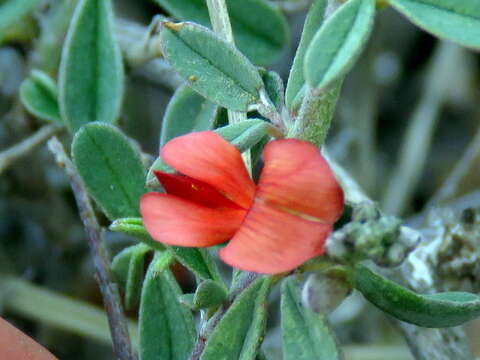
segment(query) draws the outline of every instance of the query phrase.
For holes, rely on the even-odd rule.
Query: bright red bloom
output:
[[[212,131],[193,133],[173,139],[162,148],[160,156],[169,165],[178,171],[181,175],[156,172],[157,177],[167,194],[151,192],[142,197],[140,207],[146,228],[153,238],[163,243],[176,246],[207,247],[231,240],[219,253],[222,260],[231,266],[244,270],[272,274],[292,270],[307,260],[323,253],[326,237],[332,230],[332,226],[343,210],[343,193],[327,163],[315,146],[307,142],[293,139],[275,140],[267,144],[263,152],[264,166],[257,186],[251,180],[245,167],[239,150]]]

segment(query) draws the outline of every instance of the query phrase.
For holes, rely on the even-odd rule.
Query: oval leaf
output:
[[[109,225],[109,230],[126,234],[135,238],[139,240],[149,247],[158,251],[163,251],[167,248],[163,244],[157,241],[153,240],[144,227],[142,218],[121,218],[112,222],[110,226]]]
[[[208,339],[200,360],[229,360],[233,359],[244,360],[254,360],[256,356],[264,334],[267,316],[267,296],[272,283],[272,277],[260,277],[251,284],[233,303],[217,325],[215,329]]]
[[[168,253],[162,254],[158,253],[150,265],[147,273],[142,291],[139,320],[140,346],[139,351],[141,360],[186,360],[192,351],[196,334],[193,316],[189,310],[177,300],[182,294],[179,286],[168,268],[172,260],[172,256]]]
[[[138,304],[142,287],[144,276],[145,255],[153,249],[148,246],[143,244],[137,244],[139,245],[132,246],[125,249],[115,256],[111,265],[113,273],[115,274],[120,283],[125,288],[125,305],[127,309],[132,309]]]
[[[295,108],[294,103],[300,103],[300,100],[296,100],[297,96],[301,97],[300,92],[305,83],[304,72],[304,62],[305,54],[314,36],[323,23],[327,7],[327,0],[315,0],[311,6],[305,21],[301,37],[290,72],[285,95],[285,101],[289,110],[293,110]]]
[[[98,123],[93,123],[85,126],[77,132],[72,144],[72,155],[76,166],[90,193],[97,203],[111,220],[123,217],[139,216],[139,198],[145,192],[144,183],[145,170],[142,164],[139,152],[132,145],[130,140],[114,126]]]
[[[21,83],[19,95],[23,104],[31,114],[43,120],[62,123],[57,100],[58,94],[57,88],[55,82],[46,74],[37,70],[33,70],[30,76]]]
[[[271,126],[268,122],[258,119],[249,119],[241,122],[216,129],[215,131],[226,140],[236,147],[241,153],[251,148],[261,141],[268,133]]]
[[[414,23],[425,30],[439,37],[456,42],[462,45],[480,50],[480,3],[476,0],[389,0],[391,5],[410,19]]]
[[[180,263],[201,278],[201,279],[206,280],[210,279],[223,284],[220,274],[213,258],[207,249],[195,248],[177,247],[171,246],[169,249]]]
[[[227,298],[227,291],[225,287],[220,285],[218,282],[210,280],[206,280],[201,282],[196,291],[193,300],[193,304],[196,309],[202,309],[221,305]]]
[[[167,107],[163,120],[161,133],[160,146],[164,145],[172,138],[196,131],[210,130],[213,129],[215,119],[217,114],[218,106],[201,96],[186,85],[178,88],[172,97]]]
[[[59,75],[59,95],[60,109],[63,117],[72,131],[77,131],[82,125],[95,121],[112,123],[117,119],[122,101],[123,89],[123,68],[120,51],[115,38],[111,0],[81,0],[78,4],[71,23],[64,46]]]
[[[208,29],[202,26],[191,23],[164,23],[159,36],[163,54],[181,76],[185,78],[193,89],[212,101],[231,110],[238,111],[247,111],[249,105],[257,102],[259,98],[259,90],[263,84],[256,68],[232,45],[221,39]]]
[[[315,313],[309,309],[302,306],[299,294],[299,283],[293,276],[284,280],[282,284],[281,307],[281,319],[284,360],[309,360],[313,359],[326,360],[333,360],[342,358],[332,331],[330,330],[326,321],[321,315]]]
[[[263,82],[264,82],[265,89],[270,99],[278,112],[281,112],[284,105],[284,91],[285,91],[283,82],[279,74],[273,71],[263,71],[261,73]]]
[[[305,77],[308,84],[311,88],[323,89],[342,76],[353,66],[367,40],[372,29],[375,11],[375,0],[350,0],[344,4],[330,17],[326,21],[314,37],[305,55],[304,65]]]
[[[268,66],[279,56],[282,50],[288,42],[289,37],[288,24],[283,14],[276,8],[264,0],[226,0],[227,5],[236,44],[240,51],[248,57],[253,62],[258,65]],[[205,0],[156,0],[154,1],[167,11],[177,19],[183,21],[191,21],[200,24],[204,26],[211,27],[208,10]]]
[[[373,272],[363,265],[358,265],[353,272],[353,279],[354,285],[368,300],[381,309],[391,315],[403,321],[425,327],[434,328],[439,328],[457,326],[480,316],[480,297],[473,294],[462,292],[449,292],[430,295],[419,295]]]

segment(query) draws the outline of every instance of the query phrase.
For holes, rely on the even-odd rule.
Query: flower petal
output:
[[[204,182],[183,175],[171,174],[159,171],[154,172],[159,181],[162,185],[166,193],[177,196],[182,198],[210,208],[225,207],[241,209],[241,207],[221,194],[214,188]]]
[[[304,219],[277,209],[261,201],[256,201],[239,230],[227,246],[220,250],[219,255],[222,260],[232,266],[243,270],[269,274],[279,273],[291,270],[308,260],[323,253],[325,239],[332,229],[331,225]]]
[[[245,167],[239,151],[220,136],[212,131],[204,131],[202,132],[196,132],[175,138],[168,142],[161,150],[161,158],[169,165],[178,171],[183,174],[211,185],[233,201],[247,210],[251,205],[255,190],[255,185],[251,179]]]
[[[221,208],[212,209],[172,195],[151,192],[142,196],[140,203],[140,209],[144,222],[145,227],[151,236],[156,240],[169,245],[196,247],[205,247],[215,245],[230,239],[238,228],[245,217],[246,211],[241,209]]]
[[[264,160],[264,166],[259,181],[256,197],[279,209],[302,216],[311,217],[322,220],[327,223],[333,223],[341,214],[344,202],[343,192],[326,161],[315,146],[308,142],[292,139],[271,141],[266,147],[263,154]]]

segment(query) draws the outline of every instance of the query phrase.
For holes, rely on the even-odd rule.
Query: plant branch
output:
[[[445,42],[440,42],[436,51],[427,75],[424,95],[414,111],[402,144],[397,167],[393,171],[390,181],[383,198],[382,207],[389,214],[402,214],[409,203],[415,188],[419,181],[426,162],[431,145],[439,114],[447,96],[450,85],[455,74],[453,70],[464,50],[457,45]]]
[[[63,146],[55,136],[48,143],[50,151],[54,154],[57,164],[64,169],[70,181],[82,221],[88,236],[89,244],[96,271],[96,279],[99,285],[108,317],[113,343],[113,349],[118,359],[123,360],[133,360],[136,358],[131,345],[129,336],[127,323],[122,309],[118,286],[113,280],[113,276],[110,270],[110,262],[108,252],[104,245],[102,230],[98,223],[84,184],[78,173],[74,165],[66,154]]]
[[[0,175],[12,164],[16,161],[29,154],[34,150],[40,145],[49,139],[49,138],[63,130],[64,128],[63,126],[56,124],[51,124],[45,126],[41,128],[31,136],[8,149],[0,152]]]

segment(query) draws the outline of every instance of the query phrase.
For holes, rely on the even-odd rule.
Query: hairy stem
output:
[[[129,336],[127,323],[122,309],[118,286],[114,281],[110,268],[110,261],[108,252],[104,245],[102,229],[98,223],[84,184],[77,171],[75,166],[65,153],[63,146],[55,136],[50,140],[48,145],[56,160],[59,166],[63,167],[70,181],[79,212],[81,218],[88,236],[89,244],[96,271],[96,279],[99,285],[108,317],[113,343],[113,350],[119,360],[135,360],[136,358],[131,345]]]

